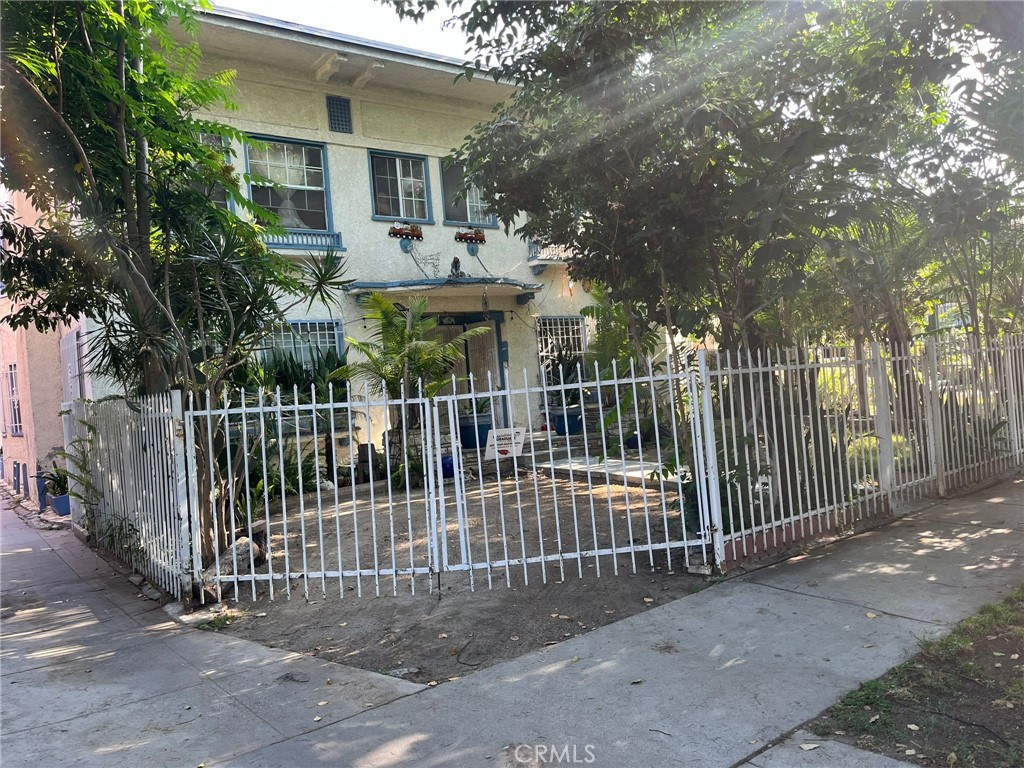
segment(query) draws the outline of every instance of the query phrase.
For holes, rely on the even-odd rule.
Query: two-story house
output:
[[[357,298],[366,292],[383,291],[401,303],[422,296],[450,335],[482,325],[494,331],[469,343],[463,373],[472,372],[483,390],[490,372],[494,386],[522,386],[524,368],[531,384],[536,383],[541,364],[559,348],[571,353],[584,350],[587,330],[578,310],[590,301],[582,286],[571,282],[557,253],[547,256],[500,228],[473,190],[461,198],[462,168],[445,165],[444,159],[511,89],[486,78],[455,79],[461,68],[457,60],[230,10],[204,14],[198,39],[208,71],[236,70],[238,109],[208,115],[260,140],[260,146],[231,146],[239,171],[273,180],[273,188],[253,181],[242,192],[261,205],[278,213],[288,235],[269,240],[276,251],[301,255],[330,248],[344,251],[350,285],[340,313],[323,308],[289,318],[297,335],[320,347],[342,347],[344,337],[364,338],[369,334]],[[395,222],[419,228],[416,237],[394,237]],[[485,242],[473,242],[465,233],[479,229]],[[285,332],[278,339],[284,345],[296,337]]]

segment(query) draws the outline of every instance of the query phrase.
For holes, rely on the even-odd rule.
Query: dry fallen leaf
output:
[[[1011,660],[1015,660],[1019,659],[1019,654],[1015,653],[1013,654],[1011,654],[1010,657]]]
[[[866,614],[865,614],[867,618],[872,619],[877,618],[877,614],[876,614],[872,612],[866,612]]]
[[[958,757],[955,752],[951,752],[947,757],[946,763],[950,766],[954,766],[958,761]]]
[[[448,649],[448,655],[451,656],[457,656],[459,652],[458,648],[454,646],[453,646]]]
[[[997,638],[997,636],[987,636],[987,640],[992,641],[996,640]]]
[[[808,751],[819,748],[821,744],[810,743],[800,744],[802,750]]]
[[[907,728],[912,731],[916,731],[920,730],[919,726],[915,724],[909,724],[908,723]]]
[[[876,714],[869,719],[869,724],[877,721],[880,719],[880,715]]]

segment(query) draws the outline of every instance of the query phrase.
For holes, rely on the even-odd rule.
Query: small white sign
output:
[[[488,434],[485,450],[484,460],[493,460],[522,455],[525,441],[526,428],[509,428],[507,429],[492,429]]]

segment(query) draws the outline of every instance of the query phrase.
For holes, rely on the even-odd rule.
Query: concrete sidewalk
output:
[[[427,688],[172,623],[66,533],[31,532],[5,508],[2,519],[3,637],[2,662],[2,765],[193,766],[515,766],[577,763],[599,766],[858,766],[896,766],[894,761],[793,731],[862,681],[872,679],[916,652],[918,639],[940,635],[984,603],[998,600],[1023,579],[1024,482],[929,507],[891,525],[817,550],[437,688]],[[799,744],[812,739],[821,747],[805,752]]]

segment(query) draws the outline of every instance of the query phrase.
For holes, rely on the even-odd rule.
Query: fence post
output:
[[[1005,382],[1005,393],[1006,415],[1010,439],[1010,449],[1014,462],[1021,462],[1024,457],[1024,446],[1022,442],[1021,427],[1019,416],[1021,405],[1019,401],[1020,393],[1018,386],[1021,382],[1018,377],[1021,371],[1014,365],[1015,357],[1013,348],[1009,334],[1004,334],[1003,339],[1003,362],[1002,366]]]
[[[934,339],[927,339],[925,344],[926,364],[924,377],[928,393],[926,412],[928,443],[931,473],[935,475],[937,482],[937,492],[940,497],[946,497],[945,459],[943,452],[944,445],[943,436],[945,434],[939,387],[939,377],[936,346]]]
[[[890,504],[895,485],[895,465],[891,410],[891,403],[889,382],[879,344],[874,341],[871,345],[871,353],[874,364],[871,368],[871,375],[874,380],[875,410],[875,433],[878,445],[879,490]]]
[[[194,431],[189,429],[191,418],[186,424],[181,391],[176,389],[170,391],[173,422],[173,461],[176,493],[175,498],[177,511],[178,541],[178,567],[182,593],[180,597],[186,600],[191,600],[192,581],[190,508],[198,508],[190,506],[190,491],[196,490],[194,459]],[[187,454],[193,457],[192,466],[187,466],[186,459]],[[186,435],[190,438],[186,452]],[[188,483],[190,477],[194,480]]]
[[[711,382],[707,362],[707,350],[698,350],[698,368],[701,384],[698,391],[703,417],[703,448],[705,460],[705,477],[699,481],[705,484],[709,518],[711,525],[714,554],[716,563],[720,571],[724,570],[725,557],[723,524],[716,437],[714,427],[714,414],[711,393]]]

